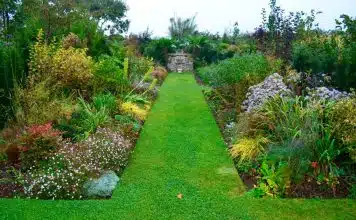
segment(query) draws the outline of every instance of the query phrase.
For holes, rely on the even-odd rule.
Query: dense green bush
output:
[[[268,60],[262,55],[258,54],[251,54],[253,55],[237,56],[220,62],[200,69],[197,71],[200,78],[203,82],[214,87],[236,84],[242,80],[246,77],[251,77],[263,78],[272,72],[273,70],[269,64]]]
[[[313,38],[295,43],[293,49],[293,64],[297,71],[303,71],[305,72],[312,71],[316,73],[323,72],[327,73],[331,73],[336,67],[338,56],[338,52],[340,49],[336,38],[321,35],[319,36],[314,36]]]
[[[356,87],[356,46],[355,32],[355,20],[345,15],[340,17],[344,20],[338,23],[344,27],[340,26],[341,30],[329,33],[318,34],[301,40],[294,43],[293,48],[293,53],[292,58],[294,67],[299,71],[310,72],[313,74],[317,74],[321,72],[330,74],[332,78],[332,84],[336,87],[345,90]]]
[[[173,40],[166,38],[159,38],[161,39],[157,39],[153,40],[148,44],[143,53],[145,57],[151,57],[160,64],[164,66],[166,66],[168,61],[168,54],[171,53],[175,52],[174,48],[173,47]]]
[[[154,66],[153,60],[151,58],[141,57],[132,56],[128,58],[128,78],[132,83],[136,83],[142,80],[144,77],[149,71],[150,74],[153,70]]]
[[[197,74],[203,82],[215,88],[212,98],[216,97],[224,103],[224,105],[233,106],[238,111],[240,111],[241,105],[245,97],[249,87],[260,82],[269,74],[273,72],[278,72],[282,62],[271,57],[266,57],[260,54],[250,54],[241,56],[237,55],[232,58],[224,60],[212,65],[198,69]]]
[[[123,63],[124,62],[116,57],[106,55],[102,55],[99,59],[95,65],[94,72],[94,76],[91,82],[93,88],[95,93],[100,93],[108,91],[117,94],[123,93],[128,91],[130,87],[129,80],[125,77],[125,73],[122,67]]]

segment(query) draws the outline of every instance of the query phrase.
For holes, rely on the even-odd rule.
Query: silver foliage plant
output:
[[[279,73],[275,73],[269,76],[262,82],[249,88],[247,95],[246,94],[247,99],[243,102],[242,106],[243,110],[248,111],[246,112],[251,112],[261,107],[268,99],[273,97],[277,95],[283,96],[287,96],[292,95],[292,92],[283,81],[283,77],[278,74]]]

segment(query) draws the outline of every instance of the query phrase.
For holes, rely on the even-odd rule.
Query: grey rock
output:
[[[85,183],[83,187],[84,189],[84,196],[88,198],[107,198],[111,197],[113,192],[117,185],[119,181],[119,177],[113,171],[110,171],[106,172],[101,176],[97,179],[93,179],[89,180]]]

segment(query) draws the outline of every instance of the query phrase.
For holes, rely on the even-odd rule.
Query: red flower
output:
[[[41,125],[34,125],[30,127],[27,129],[30,135],[36,137],[45,136],[49,136],[53,137],[57,136],[61,134],[58,130],[53,129],[52,124],[50,121],[49,123],[48,123]]]
[[[318,162],[311,162],[311,165],[315,170],[318,166]]]

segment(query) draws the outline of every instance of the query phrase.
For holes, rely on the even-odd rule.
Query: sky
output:
[[[196,15],[196,21],[200,31],[209,31],[214,33],[218,32],[222,34],[226,29],[231,28],[233,24],[237,21],[242,32],[252,31],[261,24],[261,12],[262,8],[268,9],[269,0],[125,0],[130,9],[127,14],[128,18],[131,22],[130,26],[129,33],[140,33],[149,28],[156,37],[168,36],[169,19],[174,16],[186,18]],[[277,0],[277,4],[287,11],[303,11],[308,12],[312,9],[324,12],[316,17],[320,27],[326,30],[335,28],[335,21],[341,14],[345,14],[356,17],[356,0]]]

